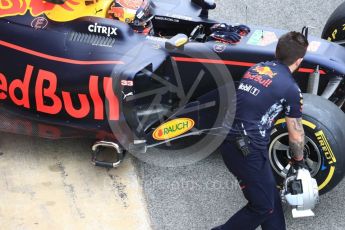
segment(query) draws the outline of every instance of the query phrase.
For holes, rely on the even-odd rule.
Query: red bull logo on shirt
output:
[[[272,81],[271,79],[266,79],[261,75],[257,74],[259,75],[254,75],[252,74],[248,71],[243,77],[243,79],[250,79],[257,82],[261,85],[267,88],[268,87],[271,85]]]
[[[278,73],[274,73],[271,69],[270,67],[266,66],[258,66],[253,69],[258,73],[258,74],[267,76],[271,78],[274,78],[277,74]]]

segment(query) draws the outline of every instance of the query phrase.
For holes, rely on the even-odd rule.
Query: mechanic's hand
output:
[[[296,175],[297,171],[300,169],[306,169],[310,171],[309,167],[306,164],[304,159],[300,160],[295,160],[293,157],[289,163],[290,165],[291,166],[287,172],[287,177],[293,176]]]
[[[228,25],[225,23],[218,23],[220,24],[215,24],[210,28],[211,32],[212,33],[218,31],[229,31],[232,27]]]
[[[234,28],[234,29],[239,35],[244,36],[248,35],[250,32],[251,31],[249,27],[245,25],[239,25],[237,26],[232,27]]]
[[[249,31],[251,31],[249,27],[245,25],[242,25],[232,26],[225,23],[221,23],[219,24],[214,24],[210,29],[212,33],[215,32],[219,31],[230,32],[235,32],[237,33],[241,36],[245,36],[251,32]]]
[[[306,164],[304,159],[300,160],[295,160],[293,157],[291,161],[290,162],[290,163],[293,169],[295,169],[297,171],[299,169],[304,169],[302,168],[309,170],[309,168]]]
[[[235,32],[220,31],[216,31],[209,35],[209,40],[211,40],[211,39],[225,43],[227,43],[231,44],[239,42],[241,40],[241,36]]]

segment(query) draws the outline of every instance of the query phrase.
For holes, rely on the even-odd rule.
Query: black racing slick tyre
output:
[[[312,175],[317,181],[320,195],[332,190],[343,178],[345,173],[345,115],[338,107],[331,102],[318,96],[306,94],[304,96],[303,119],[303,123],[306,139],[306,144],[304,150],[304,156],[309,167]],[[284,170],[291,158],[289,152],[288,136],[285,118],[281,118],[276,122],[271,134],[271,142],[269,146],[269,159],[277,180],[279,185],[286,175]]]
[[[323,30],[322,37],[322,38],[326,39],[330,41],[340,41],[345,40],[345,2],[344,2],[332,13],[327,22]]]

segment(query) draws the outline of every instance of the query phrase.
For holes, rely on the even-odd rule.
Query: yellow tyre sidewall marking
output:
[[[331,180],[334,174],[335,170],[335,166],[330,166],[329,174],[328,174],[326,178],[318,187],[319,190],[323,189]],[[303,125],[305,125],[310,128],[314,130],[315,130],[316,126],[316,125],[308,121],[303,119],[302,121]],[[275,125],[280,125],[278,124],[286,123],[286,119],[284,118],[283,118],[276,121]]]
[[[329,173],[324,182],[318,186],[319,191],[320,190],[324,188],[330,181],[332,178],[334,174],[335,168],[335,166],[331,166],[330,169]]]
[[[332,37],[335,41],[336,37],[337,33],[338,33],[338,29],[335,29],[332,34]]]
[[[345,24],[343,24],[343,25],[339,27],[338,25],[338,28],[334,29],[330,36],[326,39],[329,41],[333,41],[337,39],[338,29],[341,30],[345,31]]]
[[[303,125],[305,125],[314,130],[316,127],[317,126],[312,123],[308,121],[303,119],[302,121]],[[281,123],[286,123],[286,119],[284,118],[278,120],[277,121],[275,124],[276,125],[283,124]]]

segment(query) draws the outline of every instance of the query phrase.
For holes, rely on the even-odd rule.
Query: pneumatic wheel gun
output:
[[[289,204],[292,208],[292,214],[293,218],[297,218],[304,217],[314,216],[314,212],[312,211],[315,207],[318,202],[319,204],[319,198],[318,187],[317,183],[315,179],[311,177],[309,170],[303,168],[296,170],[291,168],[284,182],[283,188],[281,192],[282,201]]]

